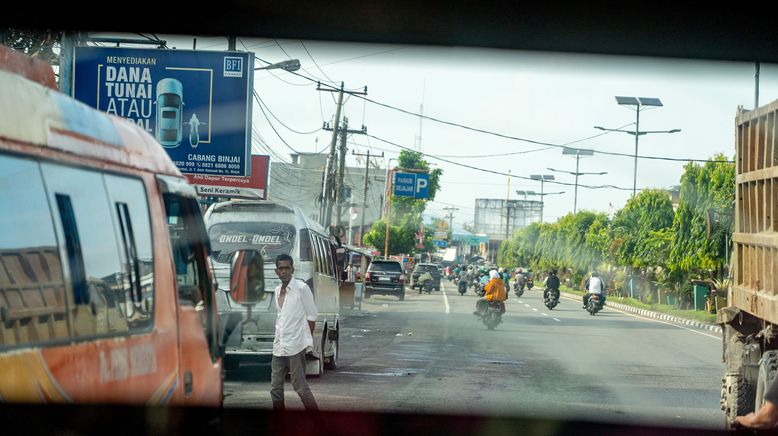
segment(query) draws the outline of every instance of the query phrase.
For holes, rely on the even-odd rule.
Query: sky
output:
[[[660,133],[640,135],[638,155],[680,159],[707,159],[719,153],[734,158],[735,118],[737,107],[754,108],[754,64],[729,62],[467,48],[308,41],[238,37],[237,49],[255,52],[258,67],[291,58],[299,59],[303,67],[297,73],[330,84],[344,82],[346,90],[367,90],[367,98],[417,114],[422,110],[426,116],[494,133],[558,146],[554,147],[472,131],[388,109],[354,96],[346,98],[343,110],[352,130],[365,125],[370,136],[351,135],[348,151],[384,153],[383,167],[402,150],[377,138],[414,149],[421,131],[421,151],[430,155],[425,159],[444,171],[440,190],[426,210],[443,217],[446,207],[458,207],[453,220],[459,225],[473,221],[475,198],[519,198],[514,190],[540,191],[540,182],[523,179],[533,174],[553,174],[562,185],[545,182],[544,191],[565,193],[546,196],[544,221],[553,221],[574,210],[574,175],[548,170],[575,171],[575,157],[562,155],[561,145],[595,150],[595,155],[580,158],[579,172],[608,172],[604,175],[581,175],[578,184],[592,186],[613,185],[624,189],[594,189],[578,186],[577,208],[607,213],[623,207],[632,194],[635,144],[633,134],[596,130],[594,126],[635,130],[635,108],[616,104],[615,96],[656,97],[665,105],[640,111],[640,131],[682,130],[673,134]],[[266,154],[267,148],[288,161],[290,150],[284,142],[299,152],[320,152],[329,145],[332,133],[319,130],[323,122],[332,122],[336,108],[335,93],[317,91],[315,83],[281,70],[255,71],[254,88],[272,115],[265,114],[254,104],[254,127],[263,146],[255,145],[254,152]],[[637,164],[637,188],[664,188],[679,184],[685,161],[640,159]],[[778,65],[761,64],[759,105],[778,99]],[[226,38],[197,36],[197,50],[226,50]],[[191,50],[194,37],[157,35],[172,47]],[[509,189],[507,176],[479,171],[439,160],[431,156],[512,176]],[[629,156],[607,156],[596,151],[624,153]],[[347,165],[365,165],[349,155]]]

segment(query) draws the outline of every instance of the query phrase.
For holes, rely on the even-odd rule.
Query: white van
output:
[[[299,207],[278,202],[246,200],[232,200],[211,205],[205,215],[206,226],[211,242],[215,274],[220,290],[229,291],[230,257],[236,250],[249,249],[259,250],[265,260],[266,292],[261,300],[248,309],[232,300],[229,292],[217,292],[216,300],[219,313],[239,312],[247,313],[250,318],[243,328],[242,344],[238,347],[227,347],[225,364],[228,369],[235,369],[243,359],[267,361],[271,358],[275,331],[276,309],[273,290],[280,282],[275,273],[275,258],[280,254],[287,254],[293,257],[296,278],[304,280],[312,290],[319,317],[315,325],[313,358],[309,358],[306,370],[307,375],[320,376],[325,369],[335,369],[337,365],[339,325],[339,281],[336,264],[336,242],[330,239],[323,227],[307,218]]]

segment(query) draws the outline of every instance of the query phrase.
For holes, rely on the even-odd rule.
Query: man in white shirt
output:
[[[306,410],[315,411],[319,409],[305,378],[305,365],[306,353],[313,349],[313,335],[317,313],[312,292],[306,283],[293,277],[294,270],[292,257],[283,253],[276,258],[276,273],[282,283],[275,289],[277,316],[271,368],[271,395],[274,410],[284,410],[284,382],[286,374],[290,372],[291,384],[300,397]]]
[[[585,286],[587,290],[587,294],[584,295],[583,300],[583,308],[587,307],[589,299],[593,294],[597,294],[601,300],[600,300],[603,304],[605,303],[604,284],[601,278],[597,274],[596,270],[586,282]]]

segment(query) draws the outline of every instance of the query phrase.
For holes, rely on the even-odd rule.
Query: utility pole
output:
[[[236,51],[236,36],[229,36],[227,37],[228,41],[228,51]]]
[[[339,160],[338,171],[338,177],[336,182],[335,191],[336,219],[336,225],[341,225],[342,221],[343,191],[344,187],[345,161],[347,150],[347,136],[349,133],[358,134],[366,134],[367,132],[365,125],[359,130],[348,130],[348,118],[344,116],[344,121],[337,131],[339,132],[341,141],[338,153]],[[336,130],[325,124],[323,130],[332,131]]]
[[[356,156],[366,156],[365,175],[362,206],[361,215],[361,222],[359,234],[360,236],[360,241],[359,246],[363,246],[363,235],[365,222],[365,218],[367,207],[367,194],[368,188],[369,168],[371,154],[369,149],[367,154],[356,153],[355,151],[352,151],[352,154]],[[384,153],[382,151],[380,156],[374,156],[377,157],[384,157]]]
[[[340,198],[340,194],[337,193],[335,183],[335,156],[338,134],[338,127],[343,104],[343,94],[362,95],[367,95],[367,87],[364,88],[364,92],[348,91],[344,91],[344,84],[342,81],[340,88],[322,88],[320,81],[317,85],[317,91],[335,92],[339,93],[338,101],[335,118],[334,127],[329,128],[326,122],[322,129],[326,130],[332,130],[333,133],[330,148],[329,154],[324,174],[324,180],[322,188],[322,202],[320,210],[320,222],[326,229],[330,226],[332,219],[332,210],[333,202]],[[338,214],[338,225],[340,222],[340,214]]]
[[[452,231],[452,236],[453,234],[453,216],[455,215],[452,213],[459,210],[459,208],[453,207],[447,207],[442,209],[450,212],[446,215],[449,219],[449,230]]]

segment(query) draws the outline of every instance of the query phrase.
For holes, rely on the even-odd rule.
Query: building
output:
[[[278,162],[271,162],[268,192],[268,199],[296,204],[310,219],[319,222],[323,178],[328,156],[326,152],[320,153],[303,153],[291,155],[292,163]],[[360,245],[362,235],[381,217],[384,200],[384,190],[386,175],[386,170],[372,165],[368,171],[367,205],[365,216],[365,230],[360,230],[365,177],[364,159],[361,167],[346,167],[344,175],[344,184],[347,194],[350,190],[350,197],[346,197],[342,212],[342,222],[345,228],[351,228],[348,244]]]
[[[483,255],[492,261],[496,260],[500,244],[511,236],[515,230],[522,228],[534,222],[539,222],[542,202],[529,200],[481,199],[475,199],[475,209],[474,234],[485,234],[489,241],[488,247]]]

